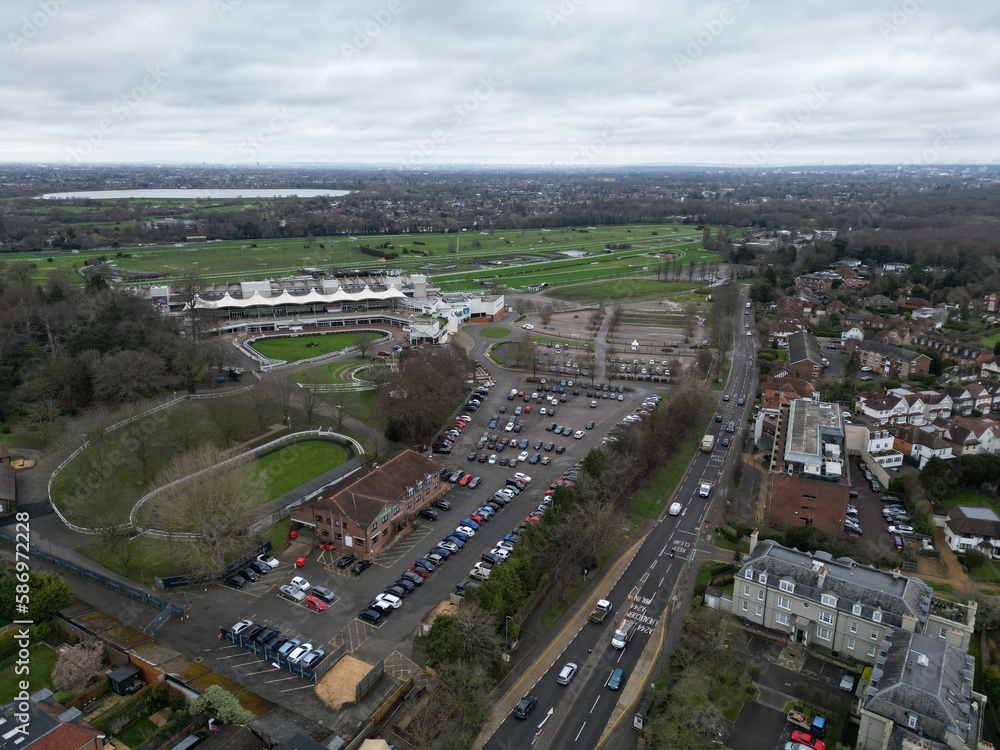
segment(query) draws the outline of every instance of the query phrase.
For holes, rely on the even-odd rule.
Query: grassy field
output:
[[[696,452],[703,435],[699,430],[686,437],[681,444],[676,455],[653,476],[650,486],[636,493],[632,505],[632,511],[653,519],[657,518],[664,508],[667,500],[671,496],[683,477],[691,458]],[[704,423],[708,423],[708,415],[705,415]]]
[[[559,299],[584,304],[595,304],[601,302],[608,304],[633,300],[672,296],[691,289],[691,283],[675,282],[664,282],[653,279],[637,278],[633,279],[612,279],[593,282],[576,284],[553,290],[548,294]]]
[[[511,330],[507,328],[496,326],[485,326],[479,332],[486,338],[499,339],[507,338],[511,334]]]
[[[31,668],[28,677],[30,685],[28,692],[33,693],[44,688],[54,689],[51,680],[51,674],[59,655],[55,650],[44,644],[37,644],[31,647],[29,659]],[[15,675],[15,664],[11,663],[0,669],[0,704],[5,704],[13,700],[19,692],[18,681],[25,679],[24,675]]]
[[[606,227],[498,231],[455,234],[381,235],[321,237],[308,244],[304,238],[221,241],[198,243],[179,243],[155,247],[130,247],[77,252],[48,252],[22,258],[36,264],[39,280],[50,270],[69,270],[89,259],[110,256],[123,269],[165,273],[174,278],[193,272],[207,279],[262,278],[293,274],[303,266],[354,268],[364,271],[384,268],[386,262],[361,252],[360,247],[380,248],[398,253],[391,266],[434,275],[488,268],[487,263],[500,258],[543,262],[566,258],[562,250],[599,254],[606,244],[629,243],[655,249],[701,238],[694,227],[682,225],[633,225]],[[113,226],[105,236],[99,222],[91,218],[99,214],[61,200],[54,206],[62,211],[78,210],[82,218],[77,230],[81,235],[95,229],[112,244]],[[162,201],[143,201],[151,217],[179,208]],[[48,210],[47,204],[39,204],[39,211]],[[244,200],[232,203],[244,206]]]
[[[276,498],[336,467],[347,460],[347,451],[342,445],[324,440],[308,440],[285,446],[258,459],[256,467],[265,477],[268,501]]]
[[[963,490],[949,493],[945,497],[941,499],[941,504],[947,506],[961,505],[974,506],[993,507],[993,502],[991,498],[983,493],[973,490]]]
[[[365,331],[349,332],[309,335],[269,337],[255,341],[251,346],[263,355],[272,359],[291,362],[341,351],[357,344],[363,340],[372,341],[380,337],[378,333]]]

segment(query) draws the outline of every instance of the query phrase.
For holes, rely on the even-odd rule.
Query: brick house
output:
[[[408,527],[408,523],[422,509],[426,508],[450,489],[450,485],[440,479],[438,465],[430,458],[409,450],[400,450],[388,454],[368,463],[361,469],[327,486],[303,506],[293,509],[289,514],[294,526],[314,528],[316,541],[328,543],[362,557],[370,558],[387,549]]]
[[[821,348],[815,336],[807,332],[801,331],[788,336],[788,350],[785,371],[789,374],[810,382],[815,379],[821,377],[825,370]]]
[[[861,366],[870,368],[881,375],[906,379],[912,374],[928,374],[931,361],[927,355],[874,341],[853,342],[849,339],[846,343],[848,350],[857,350]]]

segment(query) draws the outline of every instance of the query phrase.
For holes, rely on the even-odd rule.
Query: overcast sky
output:
[[[297,162],[420,164],[424,163],[569,164],[719,164],[746,165],[995,162],[1000,156],[1000,4],[992,0],[839,0],[833,3],[792,0],[665,1],[611,0],[206,0],[147,3],[100,0],[6,0],[0,9],[4,39],[0,54],[0,160],[63,162],[202,162],[237,164]]]

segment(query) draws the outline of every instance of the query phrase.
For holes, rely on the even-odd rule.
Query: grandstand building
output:
[[[210,285],[200,290],[192,302],[168,286],[155,286],[149,289],[150,298],[172,314],[187,315],[194,309],[211,320],[215,332],[246,334],[373,325],[395,325],[409,332],[411,343],[445,343],[461,324],[473,320],[488,322],[502,316],[506,309],[503,295],[477,295],[466,293],[442,293],[424,275],[390,271],[383,274],[341,275],[331,278],[304,276],[257,281],[232,282]]]

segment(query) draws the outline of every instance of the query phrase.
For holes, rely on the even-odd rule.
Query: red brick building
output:
[[[399,536],[407,531],[411,519],[450,489],[450,485],[441,481],[438,466],[432,459],[409,450],[391,452],[367,464],[361,469],[324,488],[308,503],[290,511],[293,528],[314,530],[316,541],[328,543],[363,558],[371,558],[392,545]]]

